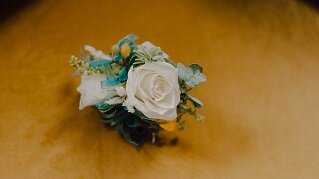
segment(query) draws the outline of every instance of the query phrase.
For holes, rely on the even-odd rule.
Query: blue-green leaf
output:
[[[203,104],[200,100],[195,97],[188,94],[189,99],[192,101],[195,106],[195,107],[199,108],[203,106]]]
[[[191,87],[194,87],[198,85],[198,84],[206,81],[206,77],[205,76],[202,72],[202,67],[196,64],[193,64],[186,68],[183,64],[179,63],[177,65],[178,70],[178,74],[180,79],[185,81],[185,83]]]
[[[101,67],[106,67],[108,66],[113,62],[108,60],[102,59],[98,59],[91,61],[89,64],[89,66],[94,68]]]

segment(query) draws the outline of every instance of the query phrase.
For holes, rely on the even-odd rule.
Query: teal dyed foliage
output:
[[[96,104],[95,103],[96,108],[101,112],[106,112],[113,107],[111,106],[113,105],[106,104],[108,103],[101,102]]]
[[[103,59],[96,59],[92,61],[90,61],[89,66],[93,68],[104,67],[109,67],[111,65],[112,61],[107,60]]]
[[[101,81],[101,88],[106,89],[104,88],[112,87],[116,86],[127,80],[128,71],[128,67],[123,67],[120,71],[118,75],[109,76],[106,80]]]

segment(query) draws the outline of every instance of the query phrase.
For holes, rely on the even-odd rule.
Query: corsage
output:
[[[147,41],[140,45],[136,45],[137,35],[131,34],[118,41],[111,49],[111,53],[107,54],[89,45],[85,45],[83,49],[88,53],[82,53],[80,57],[70,56],[70,64],[76,71],[76,73],[81,75],[81,83],[76,90],[81,94],[79,110],[89,106],[93,106],[101,113],[102,121],[116,128],[126,141],[135,146],[140,146],[148,141],[156,143],[160,131],[184,130],[185,120],[181,117],[185,114],[189,114],[194,116],[196,120],[200,121],[205,118],[195,111],[203,105],[200,100],[189,94],[190,90],[206,80],[202,67],[196,64],[192,64],[187,67],[180,63],[176,64],[171,60],[169,56],[158,47]]]

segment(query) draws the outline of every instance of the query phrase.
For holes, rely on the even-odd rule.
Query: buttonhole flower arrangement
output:
[[[188,114],[194,116],[196,120],[201,121],[205,118],[195,110],[204,105],[200,100],[189,94],[190,90],[206,80],[202,67],[196,64],[192,64],[187,67],[181,63],[175,64],[165,52],[148,41],[138,45],[134,42],[139,38],[135,34],[130,34],[123,38],[111,48],[111,53],[107,54],[89,45],[85,45],[80,57],[70,56],[70,65],[75,69],[75,73],[81,75],[81,83],[77,89],[81,95],[79,107],[80,110],[89,106],[93,106],[102,114],[103,122],[115,127],[126,141],[135,146],[139,146],[149,141],[156,144],[159,131],[165,131],[184,130],[185,121],[181,116]]]

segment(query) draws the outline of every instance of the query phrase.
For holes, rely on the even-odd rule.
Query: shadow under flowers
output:
[[[240,124],[237,120],[231,120],[216,112],[210,113],[206,120],[201,123],[196,122],[192,119],[187,119],[187,129],[183,132],[176,132],[170,133],[165,131],[160,134],[161,138],[156,145],[149,143],[138,149],[127,143],[113,127],[107,127],[99,121],[101,114],[94,108],[89,108],[83,111],[78,111],[79,94],[74,90],[76,86],[70,82],[61,86],[61,103],[63,103],[63,107],[59,108],[60,117],[54,120],[47,131],[42,144],[45,149],[54,151],[57,148],[61,148],[51,158],[50,166],[56,170],[63,171],[76,170],[73,166],[74,162],[79,162],[80,167],[89,166],[95,170],[96,174],[103,178],[108,175],[104,172],[110,170],[108,163],[113,163],[116,168],[125,168],[128,162],[133,166],[139,166],[127,169],[136,171],[155,163],[167,162],[172,161],[172,164],[177,161],[184,163],[191,163],[199,165],[203,161],[210,163],[210,167],[223,167],[227,168],[232,161],[239,160],[249,156],[249,154],[253,149],[253,134],[249,128]],[[87,161],[91,163],[81,163],[82,160]],[[112,170],[118,170],[113,167]]]
[[[251,129],[238,123],[242,120],[231,121],[214,111],[204,122],[199,123],[190,118],[186,120],[188,121],[185,131],[174,133],[164,133],[164,144],[159,148],[155,146],[147,145],[147,147],[142,148],[140,152],[142,153],[145,161],[152,160],[152,161],[161,160],[161,158],[167,155],[173,160],[185,160],[185,162],[199,163],[203,161],[207,162],[212,165],[207,167],[223,167],[227,168],[232,161],[241,160],[250,156],[249,154],[253,151],[253,143],[254,135]]]
[[[56,113],[59,113],[58,117],[50,120],[50,125],[46,131],[41,145],[49,152],[56,153],[51,158],[50,166],[54,169],[63,172],[63,171],[72,170],[75,159],[79,160],[84,158],[89,161],[94,160],[93,165],[97,167],[101,166],[104,160],[99,156],[103,156],[104,146],[105,143],[111,143],[112,136],[116,138],[116,131],[110,130],[104,127],[102,123],[98,121],[99,117],[99,113],[95,110],[90,108],[79,111],[79,100],[80,96],[76,90],[76,84],[70,81],[60,86],[60,97],[56,105],[60,105]],[[76,164],[80,166],[84,166],[87,164]]]

